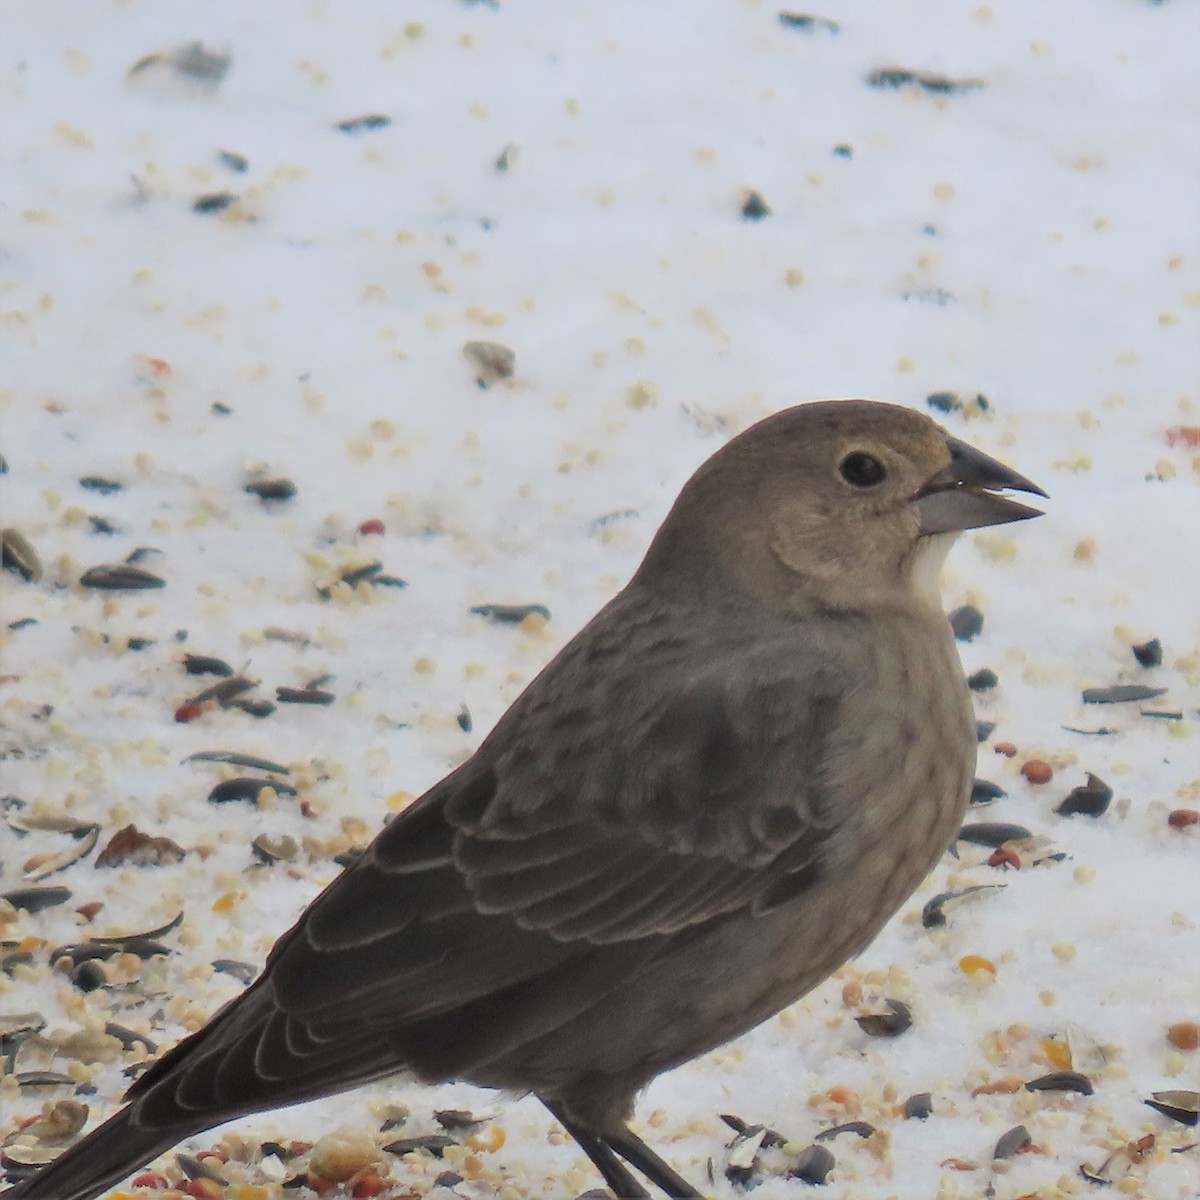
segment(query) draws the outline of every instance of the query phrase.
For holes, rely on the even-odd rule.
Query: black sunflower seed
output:
[[[996,1144],[992,1156],[993,1160],[1010,1158],[1023,1149],[1031,1144],[1032,1140],[1028,1129],[1021,1124],[1012,1128],[1002,1135]]]
[[[232,677],[234,672],[232,667],[219,658],[192,654],[184,655],[183,663],[186,673],[190,675],[213,675],[223,677]]]
[[[1107,810],[1113,797],[1113,789],[1096,775],[1088,772],[1086,783],[1073,789],[1068,795],[1054,810],[1057,814],[1065,816],[1080,814],[1095,818],[1103,815]]]
[[[88,490],[92,490],[104,495],[114,494],[123,490],[124,485],[117,481],[108,479],[98,476],[85,476],[78,481],[80,486]]]
[[[1024,1087],[1030,1091],[1073,1091],[1083,1095],[1093,1095],[1094,1087],[1087,1077],[1078,1072],[1070,1071],[1059,1071],[1047,1074],[1025,1083]]]
[[[142,569],[128,564],[94,566],[83,573],[80,580],[81,586],[101,590],[141,590],[161,588],[165,586],[165,580]]]
[[[891,1012],[879,1014],[866,1014],[855,1018],[856,1022],[864,1032],[873,1037],[897,1037],[912,1026],[912,1017],[910,1008],[901,1001],[891,998],[884,998]]]
[[[813,1143],[800,1152],[788,1173],[788,1178],[795,1178],[812,1185],[821,1185],[825,1183],[829,1173],[837,1165],[834,1155],[824,1146]]]
[[[947,615],[955,638],[960,641],[970,642],[982,632],[984,621],[983,613],[972,605],[965,605],[957,608]]]
[[[531,615],[538,615],[547,620],[551,619],[549,608],[539,604],[514,605],[502,604],[484,604],[470,608],[470,613],[501,623],[519,623]]]
[[[243,490],[248,493],[253,494],[266,501],[283,501],[293,498],[297,493],[297,488],[294,482],[285,478],[253,481],[245,485]]]
[[[1164,686],[1156,688],[1138,684],[1087,688],[1082,691],[1082,699],[1085,704],[1104,704],[1123,703],[1151,699],[1163,695],[1168,691]]]

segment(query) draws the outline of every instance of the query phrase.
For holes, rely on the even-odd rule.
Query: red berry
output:
[[[1200,811],[1187,808],[1179,808],[1171,812],[1168,817],[1168,823],[1171,828],[1182,829],[1200,824]]]
[[[372,518],[363,521],[358,528],[358,533],[363,536],[376,535],[383,535],[385,532],[385,526],[383,521],[377,518]]]
[[[177,723],[187,723],[199,717],[204,712],[204,705],[196,703],[189,703],[181,706],[175,711],[174,718]]]

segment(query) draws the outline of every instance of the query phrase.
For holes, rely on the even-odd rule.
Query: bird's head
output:
[[[1028,519],[1041,512],[1011,498],[1006,491],[1046,494],[1028,479],[951,435],[926,415],[898,406],[860,399],[805,404],[776,413],[738,435],[704,463],[686,484],[646,559],[659,575],[680,577],[695,586],[716,583],[776,604],[859,610],[882,605],[940,604],[936,588],[937,571],[956,535],[964,530]]]

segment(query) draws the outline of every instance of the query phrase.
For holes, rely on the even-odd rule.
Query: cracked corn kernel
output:
[[[995,977],[997,973],[995,965],[989,960],[978,955],[966,955],[959,960],[959,968],[970,977]]]
[[[1055,957],[1065,962],[1069,962],[1075,958],[1077,951],[1073,944],[1066,942],[1058,942],[1052,945],[1051,950]]]
[[[214,912],[226,912],[230,910],[243,900],[246,894],[238,890],[224,892],[213,904],[212,908]]]

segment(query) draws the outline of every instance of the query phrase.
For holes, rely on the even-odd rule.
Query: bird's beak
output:
[[[946,444],[951,456],[950,463],[927,480],[911,499],[919,521],[919,534],[923,536],[971,529],[1029,519],[1041,515],[1041,511],[999,494],[1002,490],[1014,490],[1044,496],[1048,494],[1029,480],[984,453],[953,437],[947,437]]]

